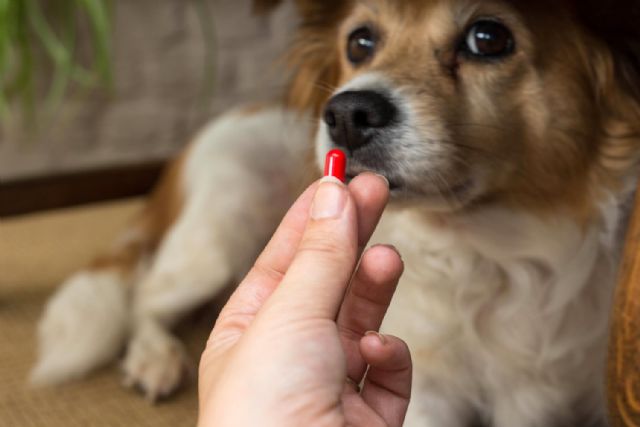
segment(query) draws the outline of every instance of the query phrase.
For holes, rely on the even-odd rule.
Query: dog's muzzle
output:
[[[352,152],[370,143],[378,133],[391,125],[396,117],[398,112],[394,104],[383,94],[370,90],[350,91],[340,93],[332,98],[325,109],[324,120],[328,128],[330,137],[335,144]]]

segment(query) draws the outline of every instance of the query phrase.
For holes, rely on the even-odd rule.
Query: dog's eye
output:
[[[371,59],[375,53],[377,42],[377,38],[371,29],[367,27],[361,27],[351,33],[348,39],[347,52],[349,60],[355,65],[359,65]]]
[[[469,54],[473,56],[485,58],[498,58],[506,56],[510,54],[514,51],[515,43],[513,35],[509,29],[499,22],[488,20],[483,20],[477,22],[471,27],[466,35],[464,49]]]

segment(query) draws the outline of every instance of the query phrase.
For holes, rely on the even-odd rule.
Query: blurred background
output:
[[[252,17],[250,0],[141,0],[129,1],[85,0],[62,0],[54,2],[39,0],[3,0],[0,4],[34,4],[19,12],[29,15],[38,11],[48,28],[43,31],[31,16],[24,17],[31,58],[27,60],[31,82],[21,83],[27,73],[16,64],[21,58],[23,48],[19,36],[4,35],[13,49],[4,59],[0,49],[0,65],[13,60],[15,67],[2,73],[2,132],[0,136],[0,179],[11,180],[100,167],[165,159],[180,149],[200,126],[212,116],[244,101],[270,98],[278,94],[282,81],[282,73],[275,70],[274,61],[286,46],[293,24],[291,10],[284,7],[269,17]],[[84,5],[94,3],[104,16],[90,17],[92,8]],[[55,87],[57,79],[67,79],[63,87]],[[33,118],[39,119],[35,136]],[[74,13],[74,19],[58,15]],[[83,76],[72,68],[83,68]],[[64,3],[69,11],[59,10]],[[34,99],[27,99],[31,91]]]
[[[113,366],[82,381],[52,389],[31,389],[27,384],[28,373],[36,355],[35,338],[37,320],[48,297],[65,278],[107,247],[117,232],[140,207],[167,159],[179,152],[209,119],[242,103],[278,98],[286,75],[277,62],[288,45],[296,20],[292,7],[282,7],[269,16],[253,16],[249,0],[0,0],[0,379],[0,426],[160,426],[195,425],[197,405],[194,380],[177,397],[155,407],[147,403],[135,391],[122,388],[117,366]],[[196,361],[216,310],[214,306],[182,325],[179,334],[186,338],[192,358]]]

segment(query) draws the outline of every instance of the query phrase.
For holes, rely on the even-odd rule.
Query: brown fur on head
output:
[[[376,0],[328,1],[296,0],[303,20],[290,57],[294,71],[289,98],[293,106],[321,112],[336,88],[346,86],[351,90],[382,90],[401,110],[405,128],[377,136],[377,143],[351,152],[352,174],[370,168],[388,176],[397,185],[396,194],[425,202],[439,209],[462,209],[484,203],[499,203],[543,211],[563,209],[583,217],[592,211],[601,191],[618,190],[636,164],[640,147],[640,51],[635,20],[623,18],[638,12],[634,2],[622,0],[604,5],[607,14],[603,14],[597,1],[455,0]],[[493,18],[505,24],[515,37],[515,53],[495,61],[481,61],[462,56],[457,49],[475,19]],[[380,38],[373,59],[355,67],[345,58],[346,41],[352,31],[362,25],[370,25]],[[326,129],[319,129],[319,152],[332,146]],[[379,81],[352,84],[354,78],[376,75]],[[434,203],[434,192],[441,199]]]

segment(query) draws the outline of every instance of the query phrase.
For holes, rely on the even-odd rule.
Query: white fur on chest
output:
[[[412,351],[417,386],[441,384],[451,393],[477,407],[488,405],[502,393],[509,393],[520,384],[530,382],[557,391],[569,405],[582,396],[599,392],[602,380],[609,312],[619,245],[614,239],[618,216],[617,208],[609,203],[601,221],[582,229],[566,218],[539,219],[522,212],[493,210],[458,218],[453,216],[436,221],[415,210],[389,211],[382,222],[373,240],[395,244],[403,256],[406,269],[383,329],[406,340]]]

